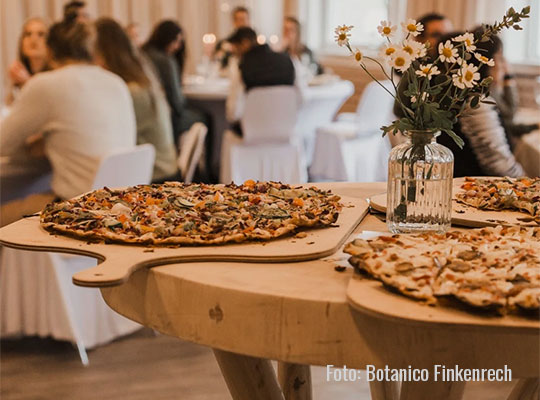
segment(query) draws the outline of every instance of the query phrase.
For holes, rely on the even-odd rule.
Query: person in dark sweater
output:
[[[267,44],[259,45],[257,42],[257,34],[253,29],[245,27],[237,30],[227,41],[233,45],[236,56],[240,59],[237,71],[232,71],[231,84],[231,88],[226,104],[228,120],[232,122],[238,121],[242,117],[244,99],[245,93],[251,89],[257,87],[284,85],[294,85],[295,79],[295,71],[294,66],[289,56],[285,54],[272,51]]]
[[[176,144],[178,144],[181,134],[186,131],[196,122],[201,122],[208,126],[208,118],[201,111],[189,106],[183,94],[180,79],[179,66],[174,56],[181,46],[182,42],[182,29],[175,21],[169,20],[165,20],[158,24],[154,29],[149,39],[142,47],[142,52],[152,63],[166,95],[167,101],[170,107],[173,132]]]

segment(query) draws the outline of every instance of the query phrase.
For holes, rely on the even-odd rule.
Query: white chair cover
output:
[[[0,306],[1,318],[0,333],[2,337],[28,335],[51,336],[55,339],[71,341],[77,345],[83,364],[89,364],[85,349],[108,342],[119,336],[129,334],[141,326],[120,316],[105,304],[98,289],[89,289],[74,286],[71,282],[72,275],[79,271],[96,265],[96,260],[86,257],[2,248],[0,267]],[[104,186],[119,187],[149,183],[152,175],[155,152],[152,145],[145,144],[121,153],[112,154],[104,158],[97,173],[93,188],[99,188]]]
[[[332,126],[320,128],[317,132],[313,160],[310,170],[310,178],[314,181],[340,181],[363,182],[375,182],[386,181],[388,171],[387,166],[388,158],[391,147],[388,137],[382,138],[380,130],[358,136],[356,131],[349,126],[344,129],[336,130]]]
[[[192,125],[189,131],[182,135],[179,145],[179,155],[177,160],[177,164],[182,176],[184,183],[191,183],[197,166],[204,152],[205,139],[208,131],[208,129],[204,124],[197,122]]]
[[[243,117],[241,121],[243,135],[242,139],[231,131],[224,132],[222,147],[221,182],[226,183],[234,182],[241,183],[248,179],[259,180],[271,180],[295,183],[301,183],[307,181],[307,171],[302,149],[295,135],[295,127],[300,101],[297,89],[291,86],[277,86],[251,89],[248,93]]]
[[[302,138],[308,165],[311,163],[315,139],[316,131],[319,127],[326,125],[332,121],[338,111],[344,103],[354,92],[354,85],[349,81],[338,81],[338,82],[326,85],[303,88],[302,93],[302,104],[295,129],[298,136]]]

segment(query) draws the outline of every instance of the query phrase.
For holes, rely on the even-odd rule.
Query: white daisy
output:
[[[340,46],[344,46],[348,44],[350,36],[350,32],[353,27],[354,26],[341,25],[343,26],[338,26],[335,30],[335,39],[338,45]]]
[[[386,59],[388,59],[397,49],[397,47],[395,45],[391,44],[387,44],[381,49],[380,54],[379,52],[381,58]]]
[[[458,51],[448,39],[444,44],[439,42],[439,46],[438,51],[440,55],[439,58],[444,62],[448,62],[452,63],[456,62],[458,55]]]
[[[358,62],[361,62],[363,58],[363,54],[357,47],[353,53],[353,55],[354,59]]]
[[[475,58],[480,61],[480,62],[489,66],[492,67],[496,64],[495,63],[493,59],[490,59],[478,53],[474,53]]]
[[[393,36],[397,29],[397,26],[392,26],[390,22],[388,21],[381,21],[379,26],[377,28],[378,32],[384,37],[389,37]]]
[[[453,74],[452,76],[453,80],[453,84],[460,89],[471,88],[478,83],[477,82],[480,78],[480,73],[478,73],[478,67],[471,64],[465,64],[460,70],[458,74]]]
[[[412,36],[418,36],[424,29],[423,25],[421,23],[417,23],[414,19],[408,19],[407,22],[401,24],[405,33],[409,34]]]
[[[410,54],[398,48],[392,55],[389,62],[390,66],[402,72],[404,72],[408,69],[411,64],[412,60]]]
[[[408,39],[410,40],[404,40],[402,49],[406,52],[410,54],[410,55],[413,60],[419,58],[423,57],[425,56],[427,51],[425,45],[421,43],[414,40]]]
[[[466,32],[465,34],[457,36],[452,39],[455,42],[464,42],[466,50],[469,52],[475,51],[476,47],[474,44],[475,38],[474,40],[474,36],[472,33]]]
[[[438,75],[442,72],[439,71],[437,66],[433,66],[433,64],[429,64],[425,65],[422,64],[419,66],[419,70],[415,71],[416,75],[429,78],[427,80],[431,80],[432,76],[437,75]]]

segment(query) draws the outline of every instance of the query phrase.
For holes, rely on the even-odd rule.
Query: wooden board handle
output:
[[[134,264],[132,259],[124,257],[126,255],[110,255],[96,266],[79,272],[73,275],[72,280],[75,285],[86,287],[105,287],[116,286],[126,282],[134,271],[144,267],[145,260],[141,260],[141,262]]]

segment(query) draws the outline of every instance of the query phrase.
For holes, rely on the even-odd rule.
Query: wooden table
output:
[[[379,367],[404,368],[408,366],[433,369],[434,364],[467,368],[500,368],[508,364],[514,378],[524,378],[513,393],[514,399],[527,399],[523,393],[536,390],[539,374],[539,330],[500,326],[421,324],[387,318],[353,309],[347,300],[346,291],[353,270],[349,268],[341,273],[334,270],[336,256],[325,260],[283,264],[219,263],[194,263],[160,266],[136,272],[124,285],[101,289],[105,301],[120,314],[163,333],[213,348],[216,357],[233,398],[245,400],[268,399],[311,399],[309,365],[331,365],[362,369],[371,364]],[[403,383],[400,399],[460,399],[465,383],[431,382]],[[330,184],[340,194],[365,198],[385,190],[385,184],[343,184]],[[372,382],[372,399],[398,399],[398,384]],[[386,225],[374,216],[368,215],[356,230],[386,231]],[[279,384],[269,360],[279,360]]]

